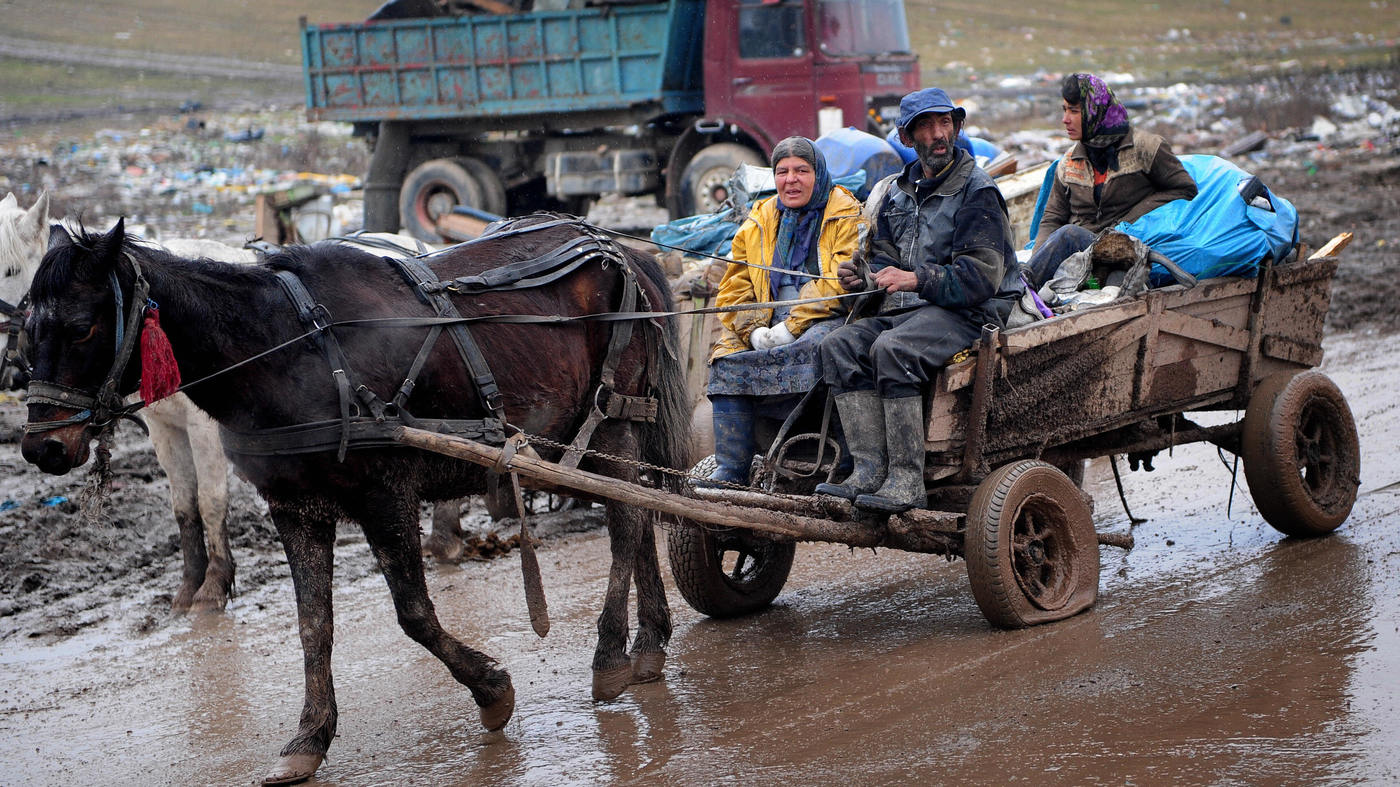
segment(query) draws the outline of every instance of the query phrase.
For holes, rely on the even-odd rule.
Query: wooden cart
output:
[[[763,492],[696,488],[684,496],[623,483],[516,454],[508,465],[534,486],[639,504],[675,517],[667,544],[674,578],[685,600],[702,613],[723,618],[764,608],[778,595],[789,574],[797,541],[822,541],[964,557],[974,597],[991,623],[1017,628],[1068,617],[1093,605],[1098,586],[1100,542],[1129,547],[1131,538],[1095,533],[1089,500],[1078,484],[1084,459],[1115,454],[1146,455],[1181,444],[1206,441],[1241,456],[1252,497],[1266,521],[1283,533],[1300,537],[1329,533],[1345,521],[1355,499],[1359,478],[1359,442],[1352,415],[1342,393],[1326,376],[1310,369],[1322,360],[1321,340],[1338,253],[1351,236],[1343,234],[1307,259],[1263,268],[1256,279],[1221,278],[1151,290],[1140,297],[1005,331],[986,328],[971,358],[944,368],[926,399],[925,472],[929,506],[886,518],[855,510],[847,501],[805,494],[827,475],[833,441],[812,433],[792,434],[786,429],[754,472]],[[402,442],[488,465],[501,461],[500,449],[405,428]],[[1205,427],[1188,416],[1205,411],[1244,412],[1243,419]]]

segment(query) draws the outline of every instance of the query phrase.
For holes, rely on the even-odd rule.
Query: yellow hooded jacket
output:
[[[768,266],[772,264],[779,221],[778,198],[774,196],[758,202],[734,237],[730,258],[739,262],[730,264],[721,281],[715,305],[722,306],[773,301],[770,271],[738,264],[744,262]],[[800,290],[800,299],[842,295],[846,292],[835,279],[839,263],[852,257],[856,247],[859,227],[865,222],[861,215],[862,204],[843,186],[837,185],[832,188],[823,216],[818,242],[818,258],[823,279],[808,279]],[[773,309],[763,308],[720,313],[722,332],[713,349],[710,360],[750,349],[749,337],[756,328],[771,325]],[[843,314],[848,310],[847,301],[836,300],[795,305],[784,322],[794,337],[800,336],[813,322]]]

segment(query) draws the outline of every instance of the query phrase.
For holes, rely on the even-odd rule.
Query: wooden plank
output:
[[[799,540],[826,541],[857,546],[880,546],[885,529],[856,522],[837,522],[761,507],[744,506],[698,499],[562,466],[516,453],[499,472],[513,472],[545,486],[576,491],[672,515],[697,522],[757,531]],[[463,438],[402,426],[395,432],[395,440],[401,444],[453,457],[494,469],[498,468],[504,455],[501,449]]]
[[[1113,323],[1125,321],[1145,314],[1149,307],[1142,298],[1129,301],[1073,312],[1067,315],[1033,323],[1003,334],[1002,342],[1006,352],[1013,355],[1026,350],[1064,337],[1094,330]]]
[[[1161,314],[1159,329],[1172,334],[1242,352],[1249,348],[1249,333],[1219,320],[1207,320],[1173,311]]]
[[[1160,320],[1164,303],[1163,299],[1153,299],[1150,307],[1147,331],[1141,340],[1140,349],[1135,365],[1131,401],[1133,407],[1142,406],[1146,392],[1150,390],[1156,370],[1157,339],[1160,329]]]
[[[1314,367],[1321,363],[1324,354],[1321,346],[1292,339],[1287,337],[1273,335],[1263,337],[1261,345],[1261,352],[1269,357],[1290,362],[1306,367]]]
[[[1326,244],[1307,259],[1314,260],[1335,257],[1352,241],[1353,234],[1349,232],[1343,232],[1334,237]]]

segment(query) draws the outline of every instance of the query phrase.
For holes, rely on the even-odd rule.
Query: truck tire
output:
[[[727,618],[746,614],[766,608],[780,592],[790,572],[795,553],[795,543],[775,541],[743,529],[719,527],[682,519],[669,529],[667,538],[668,556],[674,581],[683,598],[696,610],[710,617]],[[692,474],[705,474],[714,469],[713,456],[698,463]]]
[[[989,622],[1002,628],[1019,628],[1065,618],[1091,607],[1097,596],[1099,573],[1098,544],[1090,510],[1082,491],[1060,469],[1039,460],[1020,460],[997,469],[979,484],[969,507],[964,547],[969,580],[976,602]]]
[[[437,219],[459,205],[465,205],[482,209],[485,199],[480,183],[460,162],[450,159],[433,159],[422,163],[412,170],[405,179],[401,188],[399,203],[402,232],[429,243],[442,243],[443,239],[436,229]]]
[[[497,173],[484,162],[476,158],[463,156],[454,158],[476,181],[482,196],[482,204],[474,206],[486,212],[500,216],[505,216],[507,211],[507,200],[505,187]]]
[[[1302,537],[1325,535],[1336,529],[1348,516],[1355,501],[1359,482],[1360,460],[1359,438],[1352,414],[1342,393],[1325,374],[1315,371],[1305,371],[1296,375],[1288,371],[1265,378],[1251,395],[1243,423],[1241,439],[1241,454],[1251,496],[1264,519],[1273,527],[1286,535]]]
[[[679,208],[681,215],[674,218],[715,212],[728,196],[727,182],[738,167],[744,164],[767,166],[766,162],[760,154],[750,148],[735,143],[717,143],[702,149],[688,163],[681,177],[679,192]]]

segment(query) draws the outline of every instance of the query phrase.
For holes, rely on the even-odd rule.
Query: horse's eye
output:
[[[97,325],[93,324],[88,330],[82,339],[76,340],[73,344],[81,344],[90,340],[96,333],[97,329]]]

